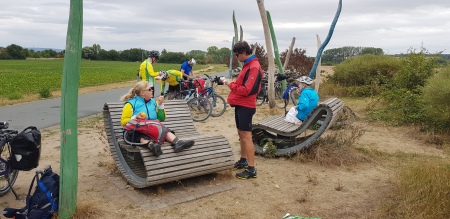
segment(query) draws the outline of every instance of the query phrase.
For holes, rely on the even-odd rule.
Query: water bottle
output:
[[[184,100],[187,101],[188,101],[189,98],[191,93],[189,90],[188,93],[186,96]]]

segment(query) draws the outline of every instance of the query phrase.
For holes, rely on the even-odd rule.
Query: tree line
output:
[[[229,65],[230,61],[230,57],[231,49],[226,47],[220,48],[213,46],[209,46],[206,51],[198,50],[192,50],[188,52],[174,52],[163,49],[160,53],[160,63],[180,63],[193,58],[200,64],[206,64],[217,63]],[[118,61],[140,62],[147,58],[149,51],[141,48],[133,48],[120,51],[114,49],[110,50],[102,49],[98,43],[91,46],[86,46],[82,48],[82,58],[89,60]],[[322,65],[336,65],[351,57],[368,54],[377,55],[384,55],[384,49],[372,47],[362,47],[344,46],[346,47],[328,49],[324,51],[321,57]],[[63,50],[59,52],[51,49],[40,51],[35,51],[32,49],[27,49],[15,44],[12,44],[6,47],[0,47],[0,60],[10,59],[21,60],[29,58],[63,58],[65,51]],[[310,61],[314,62],[315,57],[307,57],[305,49],[299,48],[295,48],[289,64],[293,63],[290,68],[296,71],[307,71],[303,69],[310,69]],[[262,45],[257,43],[251,44],[252,48],[256,47],[255,54],[261,63],[263,69],[267,69],[268,64],[266,51]],[[441,54],[440,62],[447,62],[450,58],[450,54]],[[287,49],[279,54],[283,63],[287,53]],[[237,59],[233,56],[233,68],[237,66]],[[408,55],[406,54],[397,54],[396,56]]]

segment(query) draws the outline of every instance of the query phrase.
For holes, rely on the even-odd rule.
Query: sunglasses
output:
[[[152,90],[151,86],[148,90],[148,91],[152,91]]]
[[[238,57],[240,53],[235,53],[235,56]]]

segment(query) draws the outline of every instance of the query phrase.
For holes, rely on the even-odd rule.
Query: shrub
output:
[[[42,88],[39,92],[39,96],[42,98],[48,98],[52,96],[52,95],[49,88]]]
[[[424,104],[424,112],[426,117],[429,122],[428,126],[429,125],[433,126],[439,129],[443,129],[450,130],[450,67],[447,67],[438,73],[427,80],[425,86],[423,87],[421,99]]]
[[[437,66],[438,55],[428,55],[424,49],[418,53],[413,50],[409,53],[408,57],[402,60],[400,72],[393,77],[393,82],[394,88],[405,88],[413,92],[419,92],[418,88],[420,88],[424,86],[427,79],[435,73],[436,73],[435,67]]]
[[[386,84],[400,68],[400,61],[396,58],[388,56],[382,55],[363,55],[350,58],[339,64],[334,67],[334,73],[327,78],[335,83],[348,86],[379,85]]]

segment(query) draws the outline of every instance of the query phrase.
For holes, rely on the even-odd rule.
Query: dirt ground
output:
[[[78,206],[85,214],[81,218],[165,218],[282,218],[286,213],[306,217],[333,218],[377,218],[378,207],[391,188],[396,168],[395,161],[372,161],[349,166],[325,167],[313,162],[299,162],[294,159],[282,158],[267,158],[256,155],[256,167],[258,171],[258,178],[249,180],[239,180],[234,177],[235,171],[225,171],[218,174],[144,189],[135,189],[126,185],[115,171],[115,165],[110,155],[101,114],[79,121],[78,168]],[[358,147],[371,148],[388,153],[399,152],[445,157],[449,155],[436,147],[425,144],[423,139],[417,137],[417,130],[410,127],[392,127],[366,121],[363,109],[364,103],[349,100],[344,102],[355,111],[359,118],[353,125],[364,131],[364,135],[357,142]],[[196,127],[200,133],[219,133],[227,137],[237,160],[240,152],[239,143],[234,123],[234,111],[229,107],[225,114],[217,118],[210,118],[204,122],[196,123]],[[156,199],[162,199],[181,192],[188,194],[202,187],[233,184],[236,188],[205,197],[159,209],[148,209],[145,204]],[[59,126],[43,130],[42,153],[39,170],[50,164],[55,171],[59,172],[60,150]],[[18,180],[14,186],[20,197],[25,197],[34,172],[20,172]],[[23,200],[15,200],[13,194],[10,193],[1,198],[0,208],[9,207],[21,207],[25,205]],[[268,106],[258,107],[254,120],[256,122],[270,116]],[[225,96],[227,90],[219,89]],[[329,129],[327,133],[334,132]],[[130,82],[130,86],[135,82]]]

